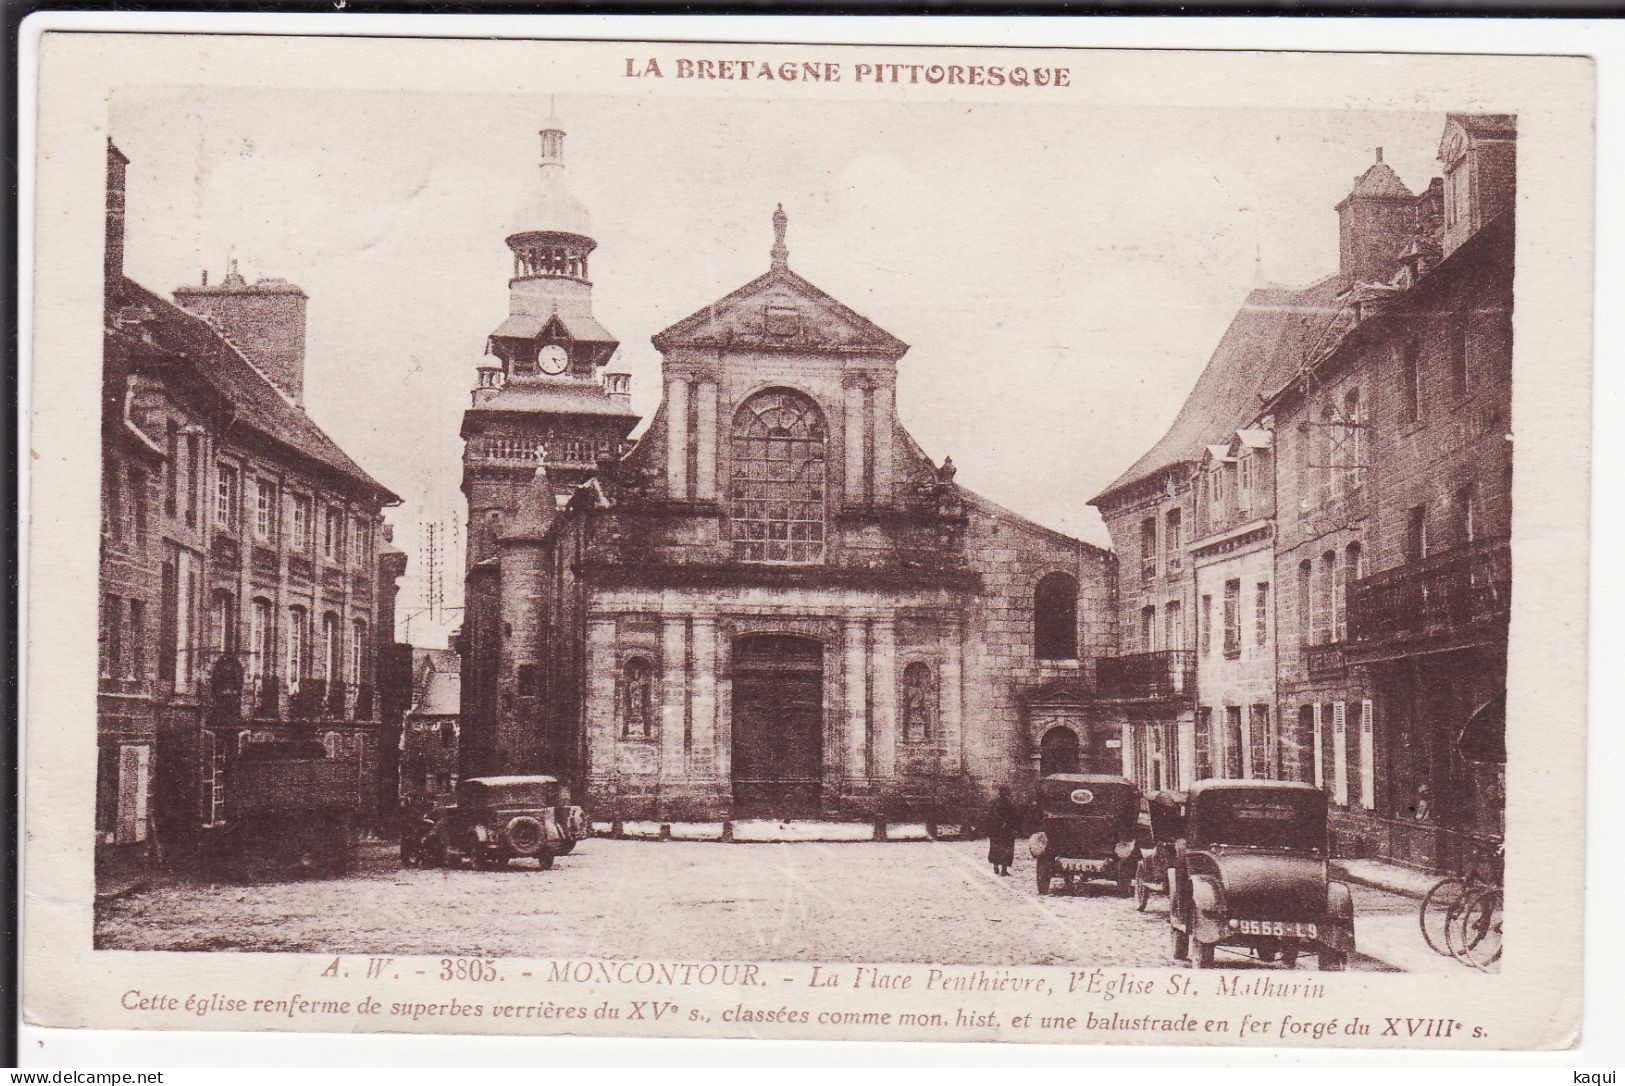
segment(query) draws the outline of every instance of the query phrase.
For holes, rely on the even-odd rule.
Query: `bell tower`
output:
[[[505,241],[513,257],[506,318],[489,334],[461,431],[465,444],[462,488],[469,506],[468,568],[496,555],[496,541],[538,468],[543,468],[561,499],[595,471],[600,460],[619,458],[638,418],[629,405],[629,375],[605,372],[619,343],[593,316],[590,257],[596,246],[588,213],[567,185],[564,149],[566,133],[558,118],[550,116],[539,132],[539,153],[530,192],[510,225]]]

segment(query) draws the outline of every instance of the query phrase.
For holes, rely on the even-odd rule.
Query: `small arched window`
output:
[[[810,563],[823,561],[825,528],[825,425],[821,412],[807,396],[789,390],[775,389],[759,393],[742,404],[734,418],[730,446],[732,463],[729,499],[729,511],[735,558],[745,562]]]
[[[1065,573],[1056,572],[1045,575],[1038,583],[1034,592],[1034,634],[1035,656],[1040,659],[1060,660],[1077,658],[1077,604],[1078,584],[1075,578]]]
[[[654,670],[650,660],[641,657],[628,660],[623,669],[621,698],[622,712],[622,737],[636,739],[647,739],[653,735],[653,683]]]
[[[930,666],[923,662],[913,662],[906,666],[903,673],[903,705],[904,739],[912,741],[927,740],[934,734],[937,700],[934,680]]]
[[[363,619],[357,618],[352,621],[352,637],[349,649],[348,673],[347,680],[354,685],[364,682],[366,668],[367,622]]]

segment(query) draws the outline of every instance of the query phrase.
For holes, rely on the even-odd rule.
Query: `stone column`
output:
[[[717,496],[717,456],[719,437],[717,430],[717,386],[712,380],[701,380],[696,387],[696,466],[695,497],[700,500],[714,500]]]
[[[1137,751],[1135,745],[1135,723],[1126,719],[1120,724],[1120,733],[1122,776],[1130,780],[1135,780],[1136,761]],[[1155,725],[1146,724],[1142,727],[1154,727]]]
[[[939,716],[943,747],[943,768],[950,772],[962,771],[963,733],[962,674],[963,668],[962,625],[956,615],[947,632],[939,688]]]
[[[687,452],[688,448],[688,383],[680,378],[669,378],[667,384],[665,410],[667,433],[667,473],[670,498],[681,501],[688,498]]]
[[[586,718],[588,759],[587,774],[589,789],[601,803],[612,786],[616,768],[615,753],[621,724],[616,699],[618,669],[615,651],[616,623],[614,616],[592,616],[587,622],[587,657],[586,661],[587,693]]]
[[[874,468],[874,503],[882,505],[890,505],[892,501],[892,467],[894,412],[894,388],[888,383],[876,388],[874,393],[873,444]]]
[[[668,609],[662,616],[662,711],[660,741],[661,759],[661,784],[668,786],[685,777],[685,715],[688,697],[687,676],[687,627],[685,617]]]
[[[849,617],[845,623],[845,698],[847,717],[846,775],[848,780],[856,781],[865,780],[869,777],[867,729],[867,640],[865,623],[861,618]]]
[[[874,703],[872,717],[874,729],[872,776],[888,780],[895,775],[896,747],[898,730],[897,711],[897,681],[895,619],[889,614],[875,620],[873,628],[872,673],[871,691]]]
[[[690,711],[692,722],[692,748],[690,752],[691,774],[696,777],[711,778],[716,776],[717,770],[715,751],[716,741],[716,618],[708,616],[695,616],[692,621],[692,657],[693,661],[692,692]]]
[[[855,385],[845,387],[844,433],[845,453],[844,497],[849,504],[862,504],[865,500],[865,465],[864,461],[865,433],[864,390]]]

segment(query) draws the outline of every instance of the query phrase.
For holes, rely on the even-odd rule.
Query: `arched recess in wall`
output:
[[[1045,732],[1040,741],[1040,774],[1045,776],[1057,773],[1078,773],[1080,764],[1078,735],[1071,729],[1058,724]]]

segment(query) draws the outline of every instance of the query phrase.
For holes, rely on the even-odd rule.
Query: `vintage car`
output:
[[[1167,894],[1176,863],[1176,847],[1184,832],[1186,794],[1179,791],[1165,790],[1153,794],[1148,801],[1150,844],[1141,848],[1141,856],[1135,872],[1133,890],[1137,911],[1146,911],[1152,893]]]
[[[568,790],[555,777],[539,776],[494,776],[462,780],[457,785],[455,803],[425,817],[417,826],[402,834],[401,865],[411,867],[449,867],[465,857],[481,870],[504,868],[515,858],[534,858],[542,871],[552,867],[555,857],[569,853],[591,830],[582,808],[569,803]]]
[[[1262,960],[1295,964],[1300,952],[1316,953],[1321,970],[1343,970],[1354,947],[1353,903],[1349,887],[1328,877],[1327,801],[1324,791],[1304,783],[1261,780],[1207,780],[1194,783],[1186,797],[1183,837],[1176,842],[1169,915],[1174,956],[1200,968],[1213,968],[1215,947],[1245,947]]]
[[[1132,782],[1119,776],[1068,774],[1053,774],[1040,779],[1036,791],[1036,806],[1043,825],[1029,840],[1028,849],[1036,861],[1038,893],[1049,894],[1053,879],[1064,878],[1070,890],[1089,880],[1110,880],[1128,892],[1138,856],[1140,792]]]

